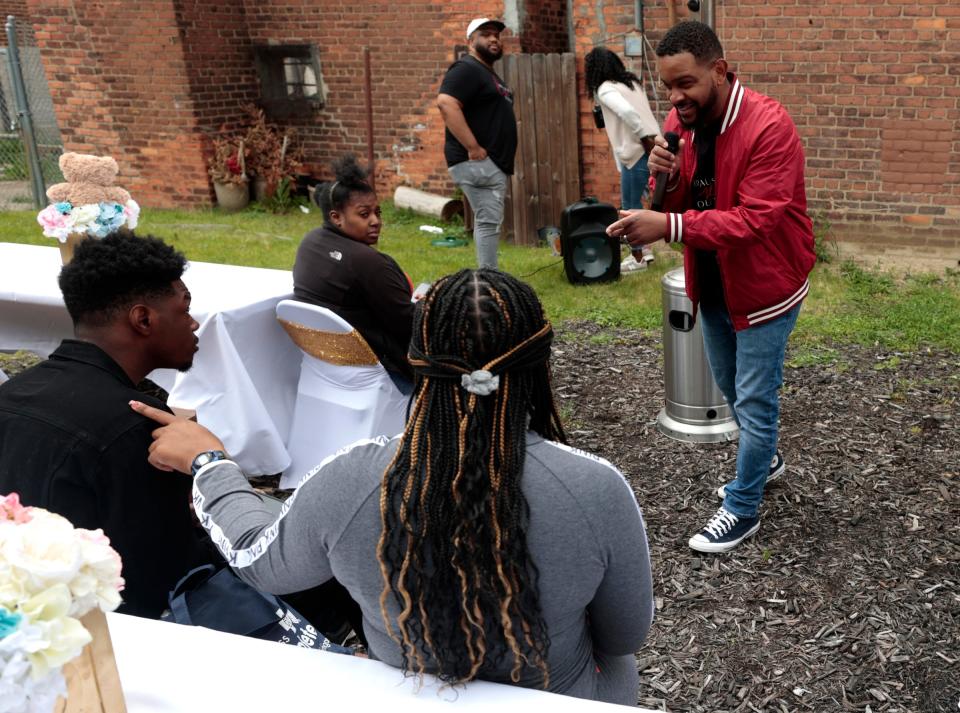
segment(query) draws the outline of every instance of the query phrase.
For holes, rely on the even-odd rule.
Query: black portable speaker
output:
[[[616,208],[609,204],[601,203],[594,198],[587,197],[566,207],[561,214],[561,247],[567,279],[572,283],[590,283],[617,280],[620,275],[620,239],[606,235],[605,229],[619,218]]]

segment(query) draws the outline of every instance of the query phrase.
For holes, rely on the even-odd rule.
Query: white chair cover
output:
[[[371,366],[345,366],[328,362],[304,352],[290,434],[286,446],[292,460],[290,467],[285,470],[280,481],[280,488],[293,488],[310,469],[341,448],[362,439],[382,435],[394,436],[403,430],[408,399],[395,386],[383,366],[378,362]],[[283,300],[276,307],[277,318],[309,329],[342,334],[354,331],[352,326],[329,309],[293,300]]]

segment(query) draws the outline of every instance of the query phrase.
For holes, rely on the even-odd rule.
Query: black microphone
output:
[[[669,176],[665,171],[657,174],[654,192],[651,203],[651,210],[659,212],[662,212],[662,206],[667,183]],[[667,143],[667,148],[671,153],[677,154],[679,147],[679,135],[674,132],[665,132],[664,137]]]

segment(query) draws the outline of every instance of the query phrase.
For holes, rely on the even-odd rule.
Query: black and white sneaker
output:
[[[785,471],[785,462],[779,450],[771,461],[769,473],[767,477],[766,483],[772,482],[778,479]],[[726,485],[722,485],[717,490],[717,495],[721,500],[725,498],[726,494]]]
[[[691,549],[701,552],[710,553],[718,553],[732,550],[744,540],[757,532],[760,526],[760,519],[759,515],[749,518],[740,518],[721,507],[706,525],[702,531],[690,538],[688,544]]]

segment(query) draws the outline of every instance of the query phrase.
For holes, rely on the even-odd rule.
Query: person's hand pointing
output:
[[[190,473],[193,461],[200,453],[213,450],[225,450],[223,443],[213,434],[204,427],[193,421],[178,417],[165,411],[150,406],[138,401],[130,401],[131,408],[138,413],[157,422],[161,427],[153,431],[152,435],[154,440],[149,449],[148,461],[155,467],[161,470]]]

